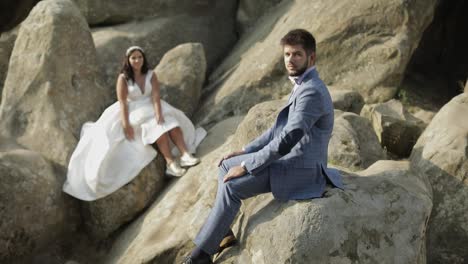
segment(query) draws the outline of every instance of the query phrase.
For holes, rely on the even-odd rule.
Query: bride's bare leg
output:
[[[181,154],[187,153],[188,152],[184,140],[181,128],[179,127],[177,127],[169,131],[169,134],[172,141],[176,145],[179,150]]]
[[[180,165],[183,167],[190,167],[195,165],[199,163],[200,159],[197,158],[192,156],[188,151],[185,142],[184,143],[183,133],[180,127],[177,127],[169,131],[169,135],[174,143],[178,148],[182,154],[180,158]]]
[[[161,153],[166,161],[167,164],[173,163],[174,159],[171,152],[170,147],[169,137],[167,133],[165,133],[159,137],[156,141],[158,148]]]

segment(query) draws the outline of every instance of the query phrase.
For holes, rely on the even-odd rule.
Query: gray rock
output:
[[[1,102],[3,86],[4,86],[4,82],[7,75],[9,61],[18,32],[18,26],[10,31],[2,33],[1,32],[0,39],[0,102]]]
[[[141,171],[138,176],[126,185],[110,195],[92,202],[82,202],[81,207],[82,215],[87,229],[93,238],[101,240],[106,238],[120,227],[134,219],[140,213],[152,202],[164,187],[164,173],[165,165],[162,155],[158,155],[157,158]]]
[[[231,0],[227,1],[223,1],[222,5],[213,0],[194,1],[174,0],[170,1],[164,0],[140,0],[134,1],[112,0],[103,0],[99,1],[89,0],[74,0],[86,18],[90,25],[107,24],[105,25],[123,23],[148,17],[175,16],[183,14],[191,14],[195,16],[210,16],[221,12],[220,16],[233,17],[234,15],[235,1]],[[227,6],[230,13],[222,13]]]
[[[351,112],[355,113],[359,115],[363,106],[364,106],[364,102],[363,98],[357,91],[345,90],[336,90],[332,88],[334,87],[329,87],[333,103],[335,109],[338,109],[347,112]]]
[[[97,49],[98,57],[105,80],[105,85],[110,89],[115,90],[116,78],[121,69],[121,65],[125,51],[129,46],[136,45],[140,46],[144,49],[151,68],[158,64],[165,53],[180,44],[191,42],[197,42],[202,44],[206,52],[207,72],[211,71],[218,62],[224,55],[235,41],[236,37],[234,33],[234,22],[229,18],[230,10],[235,8],[228,5],[223,4],[221,10],[201,16],[189,13],[166,17],[167,16],[159,16],[116,26],[104,27],[94,29],[93,34],[93,38]]]
[[[387,102],[379,104],[365,106],[361,111],[361,115],[369,119],[382,146],[384,147],[390,152],[400,157],[407,157],[409,156],[414,145],[421,134],[425,127],[425,124],[410,114],[399,101],[393,99]]]
[[[359,170],[367,168],[376,161],[386,159],[386,155],[381,146],[369,120],[353,113],[338,111],[340,110],[335,110],[335,122],[332,136],[330,140],[328,158],[331,164],[349,168],[353,170]]]
[[[437,0],[404,2],[395,0],[387,1],[382,0],[374,1],[367,0],[356,2],[346,1],[338,3],[331,1],[302,1],[283,1],[272,8],[260,18],[250,33],[246,33],[219,67],[210,75],[208,87],[212,90],[196,115],[196,119],[201,125],[210,126],[228,116],[245,114],[252,106],[263,101],[281,98],[290,92],[291,84],[285,75],[281,48],[279,44],[280,39],[291,29],[300,27],[312,31],[317,41],[317,68],[325,84],[335,86],[341,89],[358,91],[367,103],[384,102],[394,97],[402,79],[405,68],[418,44],[424,30],[431,21]]]
[[[87,24],[74,4],[68,0],[45,0],[39,2],[33,9],[28,17],[21,25],[10,60],[10,64],[4,88],[2,102],[0,109],[0,124],[1,132],[4,136],[14,138],[20,144],[27,148],[38,152],[47,158],[65,167],[78,138],[82,124],[86,121],[96,119],[97,115],[106,104],[109,93],[103,89],[100,83],[95,50],[92,38]]]
[[[262,1],[257,0],[253,1],[254,0],[240,0],[238,5],[236,17],[237,19],[237,29],[239,30],[240,34],[244,34],[253,28],[258,19],[264,14],[271,8],[282,1],[280,0],[260,0]]]
[[[176,108],[182,110],[188,117],[192,116],[198,106],[202,88],[205,79],[206,69],[206,61],[203,46],[199,43],[182,44],[169,51],[164,55],[159,64],[155,69],[161,87],[161,97]]]
[[[411,114],[422,123],[424,127],[427,127],[432,120],[436,113],[437,112],[429,110],[421,109],[417,109]]]
[[[73,260],[69,260],[64,263],[66,264],[80,264],[80,263]]]
[[[346,190],[329,189],[324,198],[283,203],[276,201],[268,194],[244,201],[242,212],[233,229],[240,241],[240,246],[228,250],[215,261],[222,263],[383,263],[425,263],[425,229],[432,205],[427,189],[421,189],[420,180],[409,172],[409,162],[379,161],[366,170],[355,174],[344,173]]]
[[[468,253],[466,245],[468,244],[468,144],[468,94],[463,93],[450,101],[438,112],[415,145],[410,158],[413,169],[428,178],[433,188],[433,208],[430,219],[427,234],[428,263],[466,263],[468,259]]]
[[[79,222],[78,205],[61,191],[63,181],[52,164],[37,153],[20,147],[12,143],[5,147],[5,141],[10,141],[2,137],[2,149],[0,153],[0,212],[2,219],[0,223],[0,263],[22,263],[17,261],[34,255],[41,251],[49,250],[51,245],[63,245],[77,227]]]
[[[287,100],[272,100],[274,101],[269,101],[256,105],[249,110],[249,114],[246,115],[242,123],[241,123],[236,131],[236,135],[233,139],[233,145],[238,146],[238,149],[240,149],[249,142],[245,139],[253,139],[260,135],[274,124],[276,119],[277,115],[283,106],[287,104]]]

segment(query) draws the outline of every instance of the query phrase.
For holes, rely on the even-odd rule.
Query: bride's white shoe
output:
[[[166,173],[167,174],[171,176],[179,177],[183,176],[186,172],[186,169],[180,167],[178,163],[176,161],[170,162],[172,163],[167,164]]]
[[[188,167],[193,166],[199,163],[200,161],[200,159],[193,156],[189,153],[184,153],[180,158],[180,165],[183,167]]]

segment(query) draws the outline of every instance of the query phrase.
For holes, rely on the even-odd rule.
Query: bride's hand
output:
[[[163,116],[161,115],[156,118],[158,124],[163,124],[165,121]]]
[[[130,125],[126,126],[124,128],[125,137],[129,140],[133,140],[134,138],[134,130],[132,126]]]

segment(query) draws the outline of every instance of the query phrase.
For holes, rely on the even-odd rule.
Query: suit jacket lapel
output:
[[[292,104],[293,100],[291,100],[284,106],[283,106],[279,112],[280,114],[282,112]],[[278,115],[279,117],[279,114]]]
[[[314,69],[313,69],[305,76],[304,77],[301,83],[302,84],[297,85],[296,91],[293,93],[291,95],[288,101],[288,106],[292,103],[300,92],[300,90],[304,88],[304,83],[316,77],[317,73],[318,72]]]

